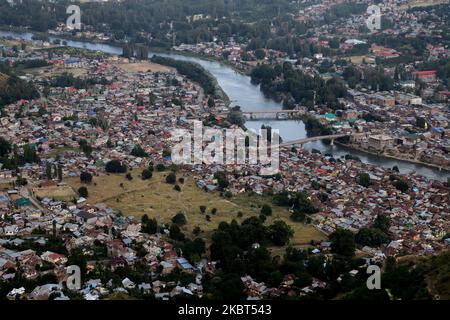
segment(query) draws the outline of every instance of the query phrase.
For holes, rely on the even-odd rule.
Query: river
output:
[[[253,111],[265,109],[282,109],[282,105],[264,96],[259,87],[252,84],[249,76],[238,73],[229,66],[213,61],[172,53],[158,55],[170,57],[175,59],[194,62],[199,64],[207,70],[217,79],[218,83],[229,98],[232,105],[240,105],[243,111]],[[333,154],[336,158],[349,154],[356,155],[364,162],[387,168],[398,166],[400,172],[405,174],[413,171],[429,178],[446,181],[450,174],[446,171],[442,171],[423,165],[392,159],[386,157],[373,155],[336,145],[331,146],[320,141],[306,144],[305,148],[309,150],[314,149],[320,150],[323,153],[328,153]],[[246,127],[250,129],[257,130],[264,124],[269,125],[273,128],[279,130],[280,134],[284,141],[299,139],[306,137],[306,131],[303,122],[298,120],[260,120],[256,121],[246,121]],[[106,44],[95,43],[61,39],[56,37],[50,36],[50,41],[58,39],[62,41],[66,41],[68,46],[103,52],[113,54],[122,54],[122,48]],[[23,33],[0,30],[0,37],[10,37],[21,39],[32,40],[33,33]],[[149,54],[151,57],[154,53]]]

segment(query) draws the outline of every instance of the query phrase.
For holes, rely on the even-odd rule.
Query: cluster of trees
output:
[[[80,139],[79,142],[78,141],[81,150],[85,155],[89,157],[91,154],[93,150],[92,146],[88,143],[88,141],[84,139]]]
[[[106,172],[111,173],[125,173],[127,170],[127,166],[124,164],[119,160],[114,159],[106,163],[105,168]]]
[[[260,218],[252,217],[243,221],[240,226],[234,219],[231,223],[221,222],[212,236],[212,243],[210,247],[211,255],[211,259],[219,261],[219,265],[222,270],[227,273],[233,273],[241,275],[249,274],[263,281],[267,280],[271,272],[276,271],[276,265],[273,263],[271,255],[266,246],[271,244],[276,245],[285,245],[293,235],[291,228],[284,221],[277,221],[273,224],[269,226],[265,226]]]
[[[223,190],[229,186],[229,182],[227,178],[225,173],[221,171],[219,171],[214,174],[214,178],[217,179],[217,182],[219,190]]]
[[[254,37],[268,38],[270,34],[270,20],[278,15],[280,19],[275,23],[282,24],[286,18],[286,14],[281,17],[281,13],[290,12],[294,9],[298,10],[298,5],[286,0],[280,0],[275,3],[271,1],[248,0],[240,1],[216,0],[174,0],[162,1],[130,0],[124,3],[115,1],[102,3],[90,2],[79,4],[83,13],[82,23],[94,27],[97,31],[109,33],[117,40],[131,39],[137,43],[148,43],[149,39],[142,36],[140,32],[144,31],[152,33],[152,45],[169,47],[172,43],[195,43],[199,41],[212,41],[215,34],[221,40],[227,40],[230,35],[247,38]],[[32,0],[25,0],[10,6],[6,1],[0,2],[0,20],[4,25],[23,26],[28,26],[35,30],[44,32],[56,27],[57,23],[65,23],[67,18],[66,7],[72,3],[68,0],[54,1],[46,0],[37,2]],[[190,21],[185,18],[195,14],[203,14],[205,19],[198,21]],[[290,24],[283,29],[283,34],[292,29],[294,22],[291,18]],[[167,36],[168,31],[177,35],[173,38]],[[254,25],[246,22],[262,21]]]
[[[389,229],[391,222],[389,217],[385,215],[378,215],[375,220],[372,226],[367,228],[363,228],[359,230],[355,237],[355,240],[359,245],[364,246],[378,247],[383,244],[390,242]]]
[[[29,69],[30,68],[38,68],[45,67],[50,65],[50,63],[45,60],[39,59],[33,59],[31,60],[21,60],[14,63],[14,67],[17,68]]]
[[[40,160],[37,154],[36,146],[34,145],[27,144],[22,147],[22,152],[20,152],[19,147],[11,145],[11,143],[2,137],[0,137],[0,162],[4,166],[1,168],[7,169],[11,169],[15,170],[20,166],[22,166],[27,163],[38,163]]]
[[[151,57],[152,62],[176,68],[179,73],[185,76],[191,80],[200,84],[206,94],[214,96],[216,95],[216,87],[215,80],[204,68],[199,65],[195,63],[177,60],[169,58],[154,55],[156,56]]]
[[[390,178],[391,183],[392,181],[393,186],[395,186],[397,190],[401,191],[402,192],[406,192],[409,190],[409,186],[407,182],[400,177],[395,175],[391,175]]]
[[[302,222],[306,220],[306,215],[311,214],[317,213],[318,209],[314,205],[306,193],[302,192],[292,193],[285,191],[277,194],[273,196],[273,202],[275,205],[282,206],[290,207],[293,212],[291,216],[291,220]]]
[[[39,94],[35,87],[32,84],[17,77],[13,72],[6,64],[0,63],[0,111],[3,106],[16,102],[21,99],[30,100],[39,97]]]
[[[148,234],[153,234],[157,233],[158,229],[158,224],[156,219],[150,219],[147,214],[145,214],[141,217],[142,227],[142,232],[144,232]]]
[[[245,123],[245,118],[242,113],[240,106],[236,106],[232,108],[231,109],[227,115],[227,120],[230,124],[240,126],[238,127],[243,127]]]
[[[316,117],[312,116],[305,116],[303,119],[304,125],[305,123],[305,128],[307,132],[307,136],[310,137],[326,135],[328,135],[332,134],[332,130],[328,127],[322,124]]]
[[[106,78],[102,77],[98,79],[90,77],[86,78],[75,77],[69,73],[64,73],[57,76],[52,79],[49,86],[56,87],[74,87],[77,89],[86,89],[94,85],[99,84],[105,85],[110,84]]]
[[[147,157],[149,156],[147,152],[138,144],[134,146],[131,152],[131,155],[137,157]]]
[[[354,66],[349,66],[343,70],[343,77],[351,88],[354,88],[358,85],[374,90],[386,91],[394,89],[394,79],[388,75],[384,73],[383,67],[369,68],[362,70],[359,69]]]
[[[304,74],[302,71],[294,69],[291,63],[286,62],[282,65],[277,65],[273,66],[267,65],[259,65],[254,68],[251,73],[251,77],[253,82],[261,85],[261,90],[267,95],[283,101],[284,106],[289,109],[293,107],[295,103],[307,106],[312,106],[316,104],[326,105],[332,108],[338,108],[339,104],[337,99],[345,96],[347,91],[343,82],[335,78],[325,81],[320,77],[316,76],[314,77]]]
[[[56,178],[58,178],[59,181],[62,181],[63,176],[62,165],[60,164],[53,163],[47,162],[46,165],[46,171],[45,169],[46,178],[49,180]]]
[[[126,44],[123,48],[123,56],[127,58],[135,57],[141,60],[145,60],[148,59],[149,53],[149,49],[147,45],[143,44]]]

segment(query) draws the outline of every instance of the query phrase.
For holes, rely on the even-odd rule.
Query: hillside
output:
[[[434,297],[442,300],[446,300],[450,299],[450,251],[448,251],[425,259],[418,264],[424,268],[425,278],[430,292]]]

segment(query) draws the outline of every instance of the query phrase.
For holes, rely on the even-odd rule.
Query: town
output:
[[[148,60],[148,52],[115,54],[70,46],[72,40],[111,42],[111,35],[91,27],[73,33],[60,23],[47,34],[67,40],[44,38],[25,39],[10,33],[0,38],[0,294],[0,299],[21,300],[177,299],[240,299],[305,298],[329,299],[345,293],[350,298],[363,293],[346,288],[364,286],[367,265],[394,264],[387,272],[400,272],[402,258],[430,259],[447,256],[450,243],[450,127],[449,39],[443,30],[449,26],[436,7],[410,7],[407,1],[390,1],[382,4],[383,17],[390,25],[374,35],[365,31],[364,11],[335,17],[329,13],[349,4],[345,1],[302,1],[301,9],[288,15],[296,24],[312,26],[308,31],[297,26],[301,39],[288,39],[283,30],[287,25],[271,24],[270,34],[279,34],[282,44],[271,38],[263,49],[257,40],[233,36],[189,43],[177,43],[173,25],[165,37],[174,42],[171,51],[186,57],[199,57],[224,64],[258,85],[265,97],[273,99],[305,124],[308,138],[343,135],[327,142],[345,147],[348,152],[345,156],[308,148],[303,143],[280,141],[278,174],[260,175],[263,163],[173,163],[174,130],[192,130],[194,120],[217,130],[244,130],[251,121],[244,105],[234,105],[204,67],[157,54]],[[437,178],[362,161],[351,150],[416,164],[439,173]],[[439,294],[430,289],[415,291],[414,296],[403,296],[402,285],[394,282],[385,298],[431,298]],[[82,277],[80,288],[68,288],[67,266],[80,266]],[[399,45],[390,40],[401,34],[405,39],[429,36],[433,41]],[[185,18],[192,24],[212,18],[200,13]],[[224,25],[218,25],[217,36],[233,32]],[[364,8],[369,1],[357,1],[353,9]]]

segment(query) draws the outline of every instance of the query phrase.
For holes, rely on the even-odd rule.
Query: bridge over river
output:
[[[310,137],[283,142],[280,145],[280,147],[285,147],[298,145],[302,146],[307,143],[316,141],[325,140],[331,140],[331,145],[335,144],[334,143],[334,140],[339,138],[346,137],[360,137],[365,136],[368,134],[366,133],[341,133],[343,134],[338,134],[319,136]]]

